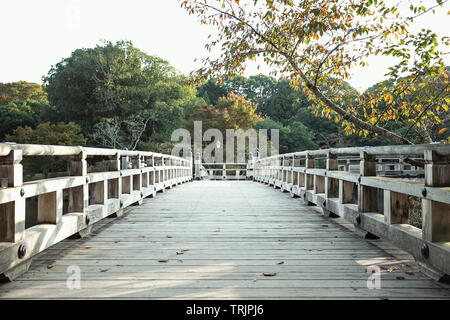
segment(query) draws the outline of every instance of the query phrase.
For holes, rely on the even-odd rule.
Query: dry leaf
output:
[[[392,272],[399,269],[400,268],[393,266],[394,267],[390,267],[389,269],[387,269],[388,272]]]
[[[264,276],[269,277],[276,276],[277,273],[263,273]]]
[[[396,279],[399,280],[405,280],[405,278],[401,276],[397,276]]]
[[[176,254],[179,255],[185,254],[182,252],[178,252],[177,250]]]
[[[320,226],[324,227],[328,227],[328,225],[327,224],[323,224]]]
[[[190,251],[190,249],[181,249],[181,252],[185,252]]]
[[[169,238],[173,238],[174,237],[168,235],[165,237]]]
[[[405,274],[410,275],[414,275],[414,273],[413,272],[405,271]]]
[[[106,272],[110,269],[101,269],[100,272]]]
[[[284,261],[281,261],[276,264],[280,265],[284,264]]]
[[[53,268],[53,265],[52,264],[48,264],[47,267],[47,269],[49,269]]]
[[[162,260],[158,260],[158,262],[164,263],[168,262],[168,259],[160,259]]]

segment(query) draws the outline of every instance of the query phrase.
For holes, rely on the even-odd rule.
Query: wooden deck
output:
[[[352,231],[353,225],[340,218],[336,219],[325,218],[318,207],[305,206],[302,201],[258,183],[243,181],[203,181],[185,184],[145,200],[143,205],[129,208],[122,218],[100,220],[91,236],[80,240],[64,240],[35,257],[29,271],[12,283],[0,284],[0,299],[44,299],[48,298],[71,299],[88,298],[129,299],[368,299],[450,298],[450,287],[436,282],[421,274],[411,256],[382,240],[365,240]],[[365,268],[372,265],[381,267],[381,289],[368,290],[366,283],[369,275]],[[66,281],[70,275],[67,271],[69,266],[78,266],[81,271],[81,289],[68,289]]]

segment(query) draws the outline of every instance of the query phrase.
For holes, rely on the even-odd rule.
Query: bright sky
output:
[[[178,0],[30,0],[0,0],[0,24],[1,36],[0,63],[0,82],[10,82],[22,80],[41,83],[41,77],[49,71],[50,67],[71,54],[75,49],[85,47],[94,47],[102,38],[114,42],[120,40],[131,40],[136,47],[150,54],[159,56],[186,75],[200,65],[194,62],[195,58],[205,57],[208,53],[204,46],[211,30],[198,22],[195,16],[189,16],[187,12],[180,7]],[[367,69],[354,71],[350,84],[360,90],[384,79],[385,67],[389,61],[378,58]],[[450,30],[449,17],[446,12],[450,10],[448,1],[437,15],[427,15],[419,18],[420,26],[427,26],[442,36]],[[255,66],[250,66],[248,74],[268,73],[262,67],[258,72]]]

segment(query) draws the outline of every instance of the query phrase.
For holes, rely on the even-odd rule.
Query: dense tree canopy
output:
[[[438,0],[426,7],[419,2],[412,2],[407,12],[399,9],[404,2],[388,2],[373,0],[354,1],[350,0],[256,0],[252,1],[204,0],[184,0],[180,3],[191,14],[196,14],[202,23],[217,26],[218,34],[210,37],[206,47],[210,50],[216,46],[220,46],[218,59],[213,54],[203,60],[204,66],[195,72],[196,78],[211,77],[222,78],[235,75],[243,75],[247,62],[261,56],[266,64],[272,67],[274,75],[279,74],[290,79],[293,88],[304,91],[311,100],[316,115],[322,114],[340,123],[346,133],[357,133],[363,136],[382,135],[399,142],[412,143],[408,137],[410,131],[415,130],[428,142],[431,137],[424,136],[421,128],[440,125],[448,110],[449,96],[448,76],[445,69],[442,46],[449,46],[448,38],[440,40],[434,32],[424,29],[418,32],[412,32],[410,26],[416,17],[433,10],[439,10],[443,0]],[[368,94],[346,89],[342,84],[349,78],[351,67],[366,65],[369,57],[378,54],[392,57],[393,64],[387,72],[393,86],[380,86],[376,95]],[[393,121],[409,123],[411,128],[403,135],[390,131],[388,123]]]
[[[234,93],[230,93],[226,96],[219,98],[216,105],[205,105],[201,108],[197,109],[190,117],[190,126],[191,130],[194,121],[202,121],[203,131],[212,128],[218,129],[225,135],[225,129],[241,129],[246,130],[252,128],[257,122],[262,120],[256,112],[257,106],[245,99],[242,95]]]
[[[41,85],[35,83],[31,83],[24,81],[18,81],[20,82],[6,83],[0,83],[0,105],[6,105],[12,101],[17,100],[33,100],[39,102],[44,102],[47,100],[47,96],[43,89]]]
[[[82,146],[86,144],[86,139],[81,132],[81,128],[76,124],[72,122],[67,123],[62,123],[52,124],[47,122],[39,124],[35,129],[28,126],[20,127],[16,128],[12,134],[6,136],[6,140],[24,144],[38,144],[51,145]],[[45,178],[47,178],[51,170],[67,170],[67,161],[54,156],[37,156],[35,157],[26,157],[22,162],[24,166],[24,170],[27,176],[39,172],[43,172]]]
[[[64,59],[53,67],[44,79],[44,83],[50,103],[55,106],[55,111],[59,114],[58,118],[64,121],[74,121],[80,125],[85,135],[89,136],[92,142],[108,147],[117,147],[133,149],[143,140],[154,139],[166,139],[172,130],[184,125],[184,108],[199,103],[192,88],[185,85],[186,79],[175,72],[168,62],[158,57],[149,55],[136,48],[128,41],[120,41],[116,43],[106,42],[93,48],[75,50],[70,57]]]

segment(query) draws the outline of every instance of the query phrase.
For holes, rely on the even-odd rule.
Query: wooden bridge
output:
[[[445,283],[450,273],[450,145],[433,145],[332,149],[279,155],[263,159],[252,158],[247,169],[253,181],[193,181],[192,157],[181,158],[157,153],[74,147],[0,144],[0,271],[6,283],[0,284],[0,299],[95,298],[122,299],[385,299],[450,299],[450,286]],[[421,182],[375,176],[377,156],[399,154],[424,157],[425,181]],[[22,156],[71,157],[68,176],[22,182]],[[338,158],[360,155],[360,175],[337,170]],[[410,226],[408,218],[411,211],[410,196],[419,199],[422,216],[422,229]],[[108,165],[104,172],[88,172],[89,158],[99,158]],[[25,223],[32,211],[26,202],[37,197],[34,224]]]

